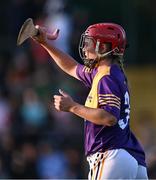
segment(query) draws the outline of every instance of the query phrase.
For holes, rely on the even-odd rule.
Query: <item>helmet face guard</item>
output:
[[[88,59],[86,56],[85,51],[85,47],[86,49],[95,48],[95,40],[93,38],[86,35],[85,34],[84,32],[81,36],[81,38],[79,44],[79,54],[81,58],[84,62],[85,66],[90,67],[88,68],[92,68],[96,65],[97,61],[96,59]]]
[[[79,44],[79,54],[81,58],[81,59],[85,59],[86,55],[85,57],[85,53],[83,49],[85,44],[84,41],[85,43],[85,35],[84,32],[81,36]]]
[[[124,55],[124,53],[126,46],[126,34],[124,30],[120,25],[112,23],[98,23],[100,24],[95,24],[88,27],[86,31],[81,36],[80,42],[79,45],[79,52],[80,56],[84,61],[85,62],[86,60],[88,61],[92,61],[89,63],[93,63],[95,60],[97,63],[97,60],[89,59],[86,59],[86,58],[84,50],[85,44],[85,43],[89,43],[89,40],[91,40],[94,44],[95,51],[98,57],[100,58],[105,57],[111,54],[111,55],[122,56]],[[107,43],[111,44],[111,48],[110,51],[103,53],[99,53],[102,45],[102,44]]]
[[[87,36],[84,34],[82,34],[81,37],[79,45],[79,49],[80,57],[83,58],[84,58],[85,54],[85,50],[94,49],[95,47],[96,42],[95,42],[94,38]]]

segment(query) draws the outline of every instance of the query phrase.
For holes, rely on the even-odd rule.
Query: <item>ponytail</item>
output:
[[[123,56],[113,56],[113,62],[118,64],[125,77],[125,79],[128,86],[128,80],[125,72],[124,65],[123,61],[124,62]]]

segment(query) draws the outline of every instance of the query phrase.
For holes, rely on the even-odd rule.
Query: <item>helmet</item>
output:
[[[92,39],[94,43],[95,51],[99,57],[105,57],[105,56],[110,54],[114,55],[118,55],[123,56],[126,46],[126,34],[124,30],[120,25],[113,23],[97,23],[99,24],[94,24],[88,27],[84,33],[82,34],[79,46],[79,50],[81,58],[84,59],[85,59],[84,53],[83,52],[84,42],[85,38],[90,38]],[[110,43],[111,45],[111,50],[102,54],[99,52],[100,48],[103,43]]]

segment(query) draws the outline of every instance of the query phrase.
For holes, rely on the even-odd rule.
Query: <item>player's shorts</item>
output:
[[[88,177],[89,180],[94,180],[113,179],[148,179],[146,167],[139,165],[135,158],[129,154],[126,150],[122,149],[117,149],[113,150],[109,150],[103,153],[98,152],[94,154],[87,157],[87,161],[89,162],[90,169]]]

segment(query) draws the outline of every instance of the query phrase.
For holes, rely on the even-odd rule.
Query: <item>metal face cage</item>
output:
[[[80,39],[79,46],[79,54],[82,60],[86,60],[85,50],[88,49],[92,48],[91,47],[95,48],[95,44],[96,44],[95,40],[91,37],[88,36],[84,34],[82,34]]]

